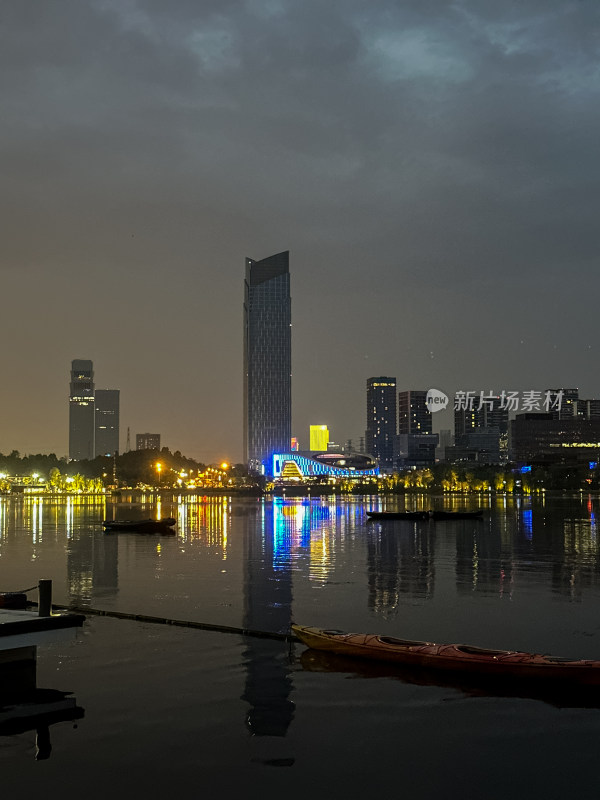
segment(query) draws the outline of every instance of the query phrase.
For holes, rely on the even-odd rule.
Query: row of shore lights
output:
[[[158,482],[160,485],[160,481],[161,473],[163,468],[162,463],[158,462],[155,464],[158,476]],[[182,470],[179,474],[179,477],[177,482],[181,485],[183,478],[187,477],[188,473]],[[223,462],[219,465],[222,471],[226,472],[230,465],[226,462]],[[210,467],[205,471],[217,471]]]

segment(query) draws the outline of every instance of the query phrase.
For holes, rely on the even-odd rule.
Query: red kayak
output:
[[[302,626],[293,624],[292,631],[299,640],[311,648],[347,656],[390,662],[404,665],[501,678],[517,679],[556,680],[584,685],[600,685],[600,661],[571,659],[516,651],[487,649],[461,644],[438,644],[430,642],[414,641],[373,634],[348,633]]]

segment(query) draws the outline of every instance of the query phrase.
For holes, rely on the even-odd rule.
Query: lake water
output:
[[[599,787],[600,692],[592,690],[574,700],[555,697],[505,696],[472,685],[431,685],[418,675],[315,656],[302,645],[241,635],[90,616],[73,640],[38,648],[39,687],[73,692],[84,716],[50,726],[51,757],[36,761],[36,731],[0,737],[0,775],[6,796],[56,798],[79,791],[87,798],[155,797],[174,792],[181,797],[243,790],[249,797],[357,797],[366,792],[417,797],[560,798],[577,793],[590,797]],[[404,637],[600,659],[600,553],[597,524],[600,497],[562,495],[534,499],[473,497],[452,499],[456,508],[485,507],[484,519],[440,522],[367,521],[366,508],[427,508],[443,504],[442,497],[281,499],[164,497],[160,503],[125,497],[118,501],[0,498],[0,591],[19,590],[51,577],[56,603],[174,618],[259,631],[287,632],[290,622]],[[102,519],[160,516],[177,518],[176,535],[104,534]]]

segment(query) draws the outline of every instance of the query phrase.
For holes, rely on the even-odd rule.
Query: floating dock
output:
[[[8,609],[0,609],[0,662],[8,660],[2,657],[2,653],[16,649],[34,647],[41,644],[68,639],[75,635],[75,629],[82,626],[85,619],[83,614],[61,613],[41,616],[35,611]]]

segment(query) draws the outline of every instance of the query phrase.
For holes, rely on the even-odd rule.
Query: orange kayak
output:
[[[400,665],[420,667],[491,677],[517,679],[556,680],[584,685],[600,685],[600,661],[588,660],[573,660],[566,658],[515,651],[487,649],[463,644],[439,644],[428,642],[407,640],[375,634],[347,633],[292,624],[292,631],[297,638],[308,647],[341,655],[396,663]]]

